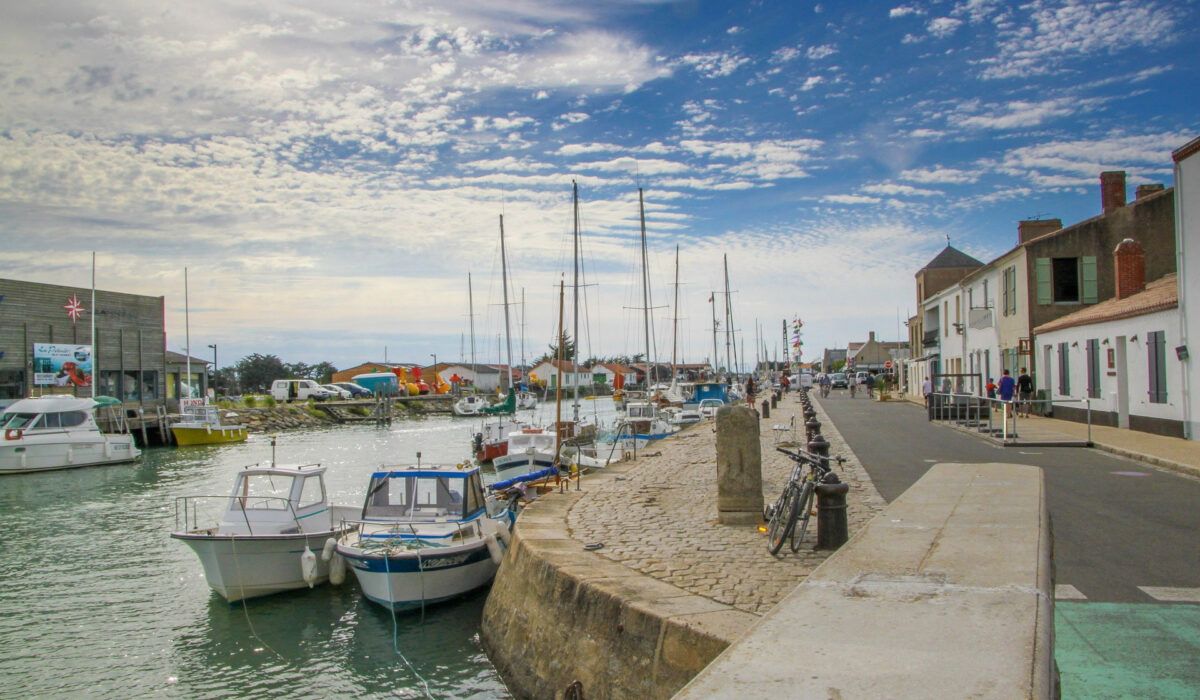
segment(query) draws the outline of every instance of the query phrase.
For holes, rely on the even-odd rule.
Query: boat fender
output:
[[[312,588],[315,584],[317,577],[317,559],[315,554],[307,545],[301,556],[301,571],[304,581]]]
[[[511,533],[506,524],[501,523],[497,523],[496,533],[501,541],[505,546],[506,548],[511,546]]]
[[[326,540],[321,556],[322,561],[329,562],[334,553],[336,546],[336,538],[330,538]]]
[[[339,586],[345,581],[346,575],[346,567],[345,558],[340,554],[335,552],[332,557],[329,568],[329,582],[335,586]]]
[[[498,566],[500,565],[503,559],[503,551],[501,546],[497,539],[495,533],[489,533],[484,537],[492,562]]]

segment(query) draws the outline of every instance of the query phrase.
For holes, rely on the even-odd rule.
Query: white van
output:
[[[322,387],[314,380],[304,379],[279,379],[272,382],[271,394],[277,401],[286,402],[296,400],[306,400],[310,398],[320,401],[332,398],[332,392]]]

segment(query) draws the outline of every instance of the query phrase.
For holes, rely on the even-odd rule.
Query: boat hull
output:
[[[455,598],[489,584],[494,577],[499,566],[492,560],[485,541],[480,540],[469,544],[432,550],[410,551],[386,556],[368,553],[361,549],[340,544],[337,549],[354,573],[365,596],[373,602],[396,611],[404,610]]]
[[[187,544],[201,561],[205,578],[211,588],[230,603],[286,591],[309,587],[302,574],[301,557],[307,546],[316,556],[317,570],[313,585],[324,583],[329,577],[329,563],[323,560],[321,554],[327,540],[336,538],[343,533],[332,531],[302,534],[259,536],[244,536],[212,535],[205,532],[172,532],[171,537]]]
[[[225,426],[216,428],[206,427],[186,427],[172,426],[171,430],[177,444],[183,446],[233,443],[246,441],[248,436],[247,429],[243,426]]]
[[[136,460],[141,454],[131,435],[98,435],[82,435],[63,441],[45,441],[32,437],[11,441],[0,441],[0,474],[13,474],[122,463]]]
[[[507,441],[490,444],[484,444],[481,449],[476,452],[476,459],[480,462],[487,462],[503,456],[507,455],[508,451]]]

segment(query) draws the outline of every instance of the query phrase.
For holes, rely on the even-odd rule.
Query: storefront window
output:
[[[146,400],[153,400],[158,398],[158,385],[157,380],[158,372],[154,370],[145,370],[141,372],[142,386],[142,397]]]
[[[166,375],[166,399],[178,399],[178,391],[179,373],[175,372],[168,372]]]
[[[123,377],[122,386],[123,391],[122,400],[128,402],[135,402],[140,401],[140,384],[137,370],[126,370]]]
[[[0,399],[17,399],[24,398],[25,394],[25,375],[24,370],[2,370],[0,373]]]
[[[114,370],[104,370],[99,373],[99,382],[97,385],[97,390],[100,395],[115,397],[120,397],[121,375],[120,371]]]

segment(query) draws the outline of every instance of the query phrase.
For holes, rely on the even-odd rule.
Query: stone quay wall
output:
[[[774,558],[766,552],[766,537],[753,525],[723,525],[718,522],[716,444],[713,423],[702,423],[651,445],[638,459],[585,475],[578,487],[541,496],[520,514],[514,538],[485,606],[481,636],[491,659],[517,697],[561,697],[571,683],[578,680],[587,698],[669,698],[796,587],[831,554],[814,550],[815,527],[798,553]],[[760,426],[764,500],[774,502],[792,472],[792,462],[774,449],[780,444],[804,440],[803,421],[797,394],[789,394]],[[832,455],[847,457],[838,474],[851,485],[848,514],[852,535],[886,506],[860,464],[817,405]]]

